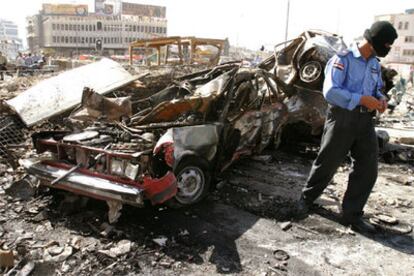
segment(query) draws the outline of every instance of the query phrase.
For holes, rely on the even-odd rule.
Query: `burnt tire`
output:
[[[174,171],[177,181],[178,190],[176,195],[171,199],[166,202],[167,206],[174,208],[181,208],[195,204],[205,198],[210,189],[211,181],[211,173],[209,163],[200,157],[194,156],[187,156],[182,159]]]
[[[323,75],[323,68],[320,62],[316,61],[307,61],[300,69],[299,74],[301,81],[310,85],[316,85],[320,83]]]

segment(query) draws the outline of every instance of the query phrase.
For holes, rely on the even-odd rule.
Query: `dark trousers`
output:
[[[0,65],[0,80],[4,80],[4,71],[8,70],[7,69],[5,65]]]
[[[367,112],[361,113],[359,107],[352,111],[333,106],[329,106],[320,149],[316,159],[313,164],[305,187],[303,191],[303,196],[306,202],[311,203],[320,196],[349,152],[351,155],[353,168],[349,176],[347,189],[344,196],[342,205],[344,220],[351,222],[363,216],[363,209],[377,178],[378,166],[378,144],[373,121],[372,114]]]

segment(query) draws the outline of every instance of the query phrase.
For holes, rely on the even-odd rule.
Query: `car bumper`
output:
[[[52,186],[51,181],[65,174],[69,169],[62,168],[43,163],[39,160],[29,159],[21,160],[21,163],[28,173],[35,176],[40,180],[40,184],[46,186],[58,189],[66,190],[78,194],[102,200],[115,200],[124,203],[136,206],[143,206],[144,193],[142,189],[115,181],[88,175],[75,171],[73,172],[62,180],[53,185]]]

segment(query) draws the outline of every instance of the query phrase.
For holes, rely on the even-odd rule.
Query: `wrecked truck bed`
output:
[[[266,70],[240,68],[239,64],[230,64],[188,76],[146,99],[131,103],[133,114],[129,116],[115,107],[111,117],[107,115],[96,102],[105,102],[102,95],[94,95],[92,90],[85,89],[81,108],[75,111],[70,118],[76,131],[41,132],[33,135],[33,142],[39,156],[36,160],[25,160],[23,164],[29,173],[41,179],[41,184],[108,201],[113,201],[140,206],[144,200],[150,200],[154,204],[167,203],[174,206],[190,205],[197,202],[207,195],[212,186],[212,179],[236,160],[244,156],[259,153],[266,147],[279,142],[280,131],[287,118],[286,106],[282,103],[274,82]],[[115,100],[105,98],[113,107]]]

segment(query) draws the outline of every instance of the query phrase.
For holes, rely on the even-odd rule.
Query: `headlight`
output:
[[[125,176],[133,180],[135,180],[137,175],[139,171],[139,165],[134,165],[130,163],[127,163],[127,165],[125,169]]]
[[[124,162],[120,160],[112,159],[111,166],[111,174],[120,175],[118,176],[123,176],[124,170]]]
[[[135,180],[138,174],[140,169],[139,165],[135,165],[130,163],[125,160],[122,160],[112,159],[111,166],[111,174],[129,178],[129,179],[134,180]]]

